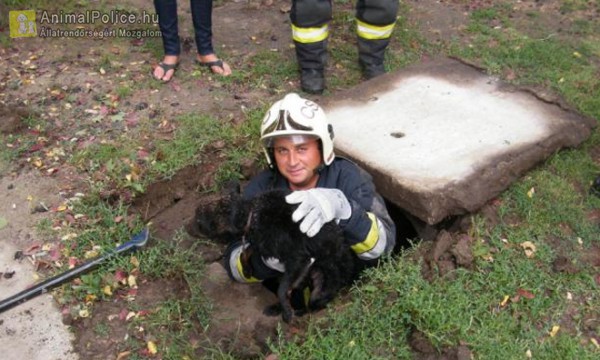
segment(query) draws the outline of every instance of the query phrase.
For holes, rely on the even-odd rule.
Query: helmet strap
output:
[[[326,165],[322,162],[315,170],[314,168],[314,173],[318,175],[319,174],[325,169]]]

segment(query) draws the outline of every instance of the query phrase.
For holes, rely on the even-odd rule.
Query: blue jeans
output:
[[[154,0],[155,11],[158,15],[159,21],[159,27],[161,31],[165,55],[179,55],[181,50],[178,31],[177,0]],[[191,11],[195,35],[195,40],[198,54],[202,55],[206,55],[214,53],[212,42],[212,0],[190,0]]]

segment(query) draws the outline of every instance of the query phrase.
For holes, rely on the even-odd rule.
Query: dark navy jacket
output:
[[[337,188],[345,194],[352,208],[351,218],[342,220],[339,224],[343,230],[347,243],[357,254],[360,259],[370,263],[385,254],[390,254],[394,247],[396,238],[396,228],[389,215],[382,197],[376,191],[370,175],[356,164],[342,157],[336,157],[331,164],[322,168],[316,187],[321,188]],[[240,243],[230,247],[226,254],[226,267],[231,277],[235,280],[243,282],[259,281],[278,274],[269,268],[259,256],[255,256],[251,261],[254,278],[250,279],[244,277],[241,270],[241,264],[238,260],[242,250]],[[251,199],[265,191],[280,188],[289,189],[288,181],[277,171],[273,170],[265,170],[253,178],[244,189],[244,198]]]

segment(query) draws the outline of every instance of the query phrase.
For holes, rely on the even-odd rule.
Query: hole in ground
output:
[[[267,349],[266,339],[275,337],[279,319],[263,315],[263,308],[276,302],[276,297],[263,286],[233,283],[229,279],[220,261],[224,246],[209,244],[199,249],[206,264],[206,280],[201,284],[209,301],[214,304],[210,331],[195,334],[201,344],[217,344],[224,350],[240,356],[257,356]],[[200,191],[211,187],[217,164],[204,163],[183,169],[170,179],[149,186],[146,194],[135,200],[131,210],[141,213],[145,221],[153,221],[153,235],[168,241],[171,240],[177,231],[185,227],[193,219],[196,207],[213,201],[220,196],[216,194],[204,194]],[[422,239],[432,240],[443,227],[427,225],[391,202],[386,200],[389,213],[397,228],[396,252],[411,247],[413,243]],[[305,328],[313,317],[322,315],[317,313],[307,317],[299,318],[295,326]],[[235,339],[225,344],[222,339]],[[199,241],[194,238],[188,241]]]
[[[418,232],[413,224],[415,220],[411,220],[410,215],[402,209],[386,199],[385,198],[385,203],[391,218],[396,226],[396,245],[393,253],[399,253],[401,250],[409,248],[413,245],[410,243],[416,241],[419,236]]]

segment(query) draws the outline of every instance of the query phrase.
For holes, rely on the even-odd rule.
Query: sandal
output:
[[[161,62],[156,66],[159,67],[163,70],[163,75],[160,79],[155,77],[154,74],[154,69],[152,74],[155,79],[158,80],[165,82],[169,82],[174,77],[175,73],[167,80],[163,80],[163,79],[169,70],[174,70],[174,73],[177,69],[179,64],[178,62],[174,64],[167,64],[163,62]]]
[[[207,62],[203,62],[199,60],[196,60],[196,63],[202,67],[206,67],[210,69],[212,73],[225,76],[227,76],[230,74],[224,75],[225,72],[224,63],[221,59],[217,59],[217,60]],[[218,73],[213,70],[212,67],[217,67],[221,68],[222,72],[223,73]]]

